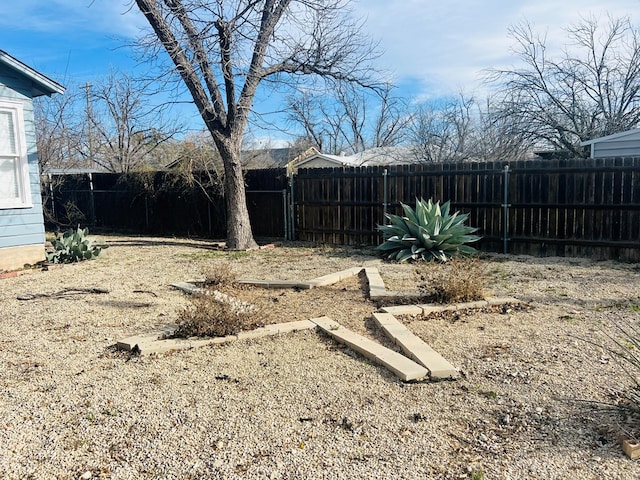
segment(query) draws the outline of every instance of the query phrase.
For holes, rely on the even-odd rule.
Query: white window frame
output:
[[[17,159],[18,165],[17,172],[18,196],[11,198],[0,198],[0,209],[23,208],[29,208],[33,206],[31,195],[30,180],[24,119],[23,106],[21,102],[8,101],[4,99],[0,101],[0,111],[10,112],[13,116],[16,151],[16,156],[6,155],[6,152],[0,152],[0,159],[11,158]]]

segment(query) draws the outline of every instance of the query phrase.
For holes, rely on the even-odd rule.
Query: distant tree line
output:
[[[401,144],[412,145],[418,161],[447,162],[471,160],[507,160],[521,158],[525,152],[551,150],[564,157],[586,157],[589,152],[579,145],[583,141],[633,128],[640,122],[640,39],[638,29],[626,18],[609,18],[605,24],[590,17],[567,29],[567,49],[556,56],[549,56],[546,38],[526,22],[513,26],[509,31],[514,43],[513,51],[519,66],[508,69],[488,69],[485,73],[490,94],[486,99],[464,93],[412,104],[411,99],[395,97],[393,85],[376,94],[343,86],[328,92],[300,92],[289,98],[290,121],[304,131],[304,138],[325,153],[355,153],[368,148]]]
[[[462,92],[449,97],[414,103],[397,95],[394,85],[386,84],[376,90],[363,88],[351,82],[337,82],[329,89],[300,89],[288,97],[286,107],[291,131],[299,133],[290,142],[301,150],[312,145],[326,154],[351,154],[375,147],[410,145],[417,160],[427,162],[453,162],[469,160],[507,160],[519,158],[534,149],[557,151],[561,156],[584,157],[589,154],[579,142],[636,127],[640,120],[640,48],[638,31],[627,18],[609,18],[605,26],[594,19],[584,19],[566,31],[572,48],[555,57],[547,55],[547,39],[526,22],[513,26],[509,32],[514,41],[514,52],[520,60],[520,68],[487,70],[487,78],[492,94],[485,99]],[[184,128],[167,106],[154,105],[151,101],[154,92],[148,80],[137,80],[123,72],[115,72],[92,85],[70,85],[67,94],[37,102],[39,156],[43,167],[63,168],[92,167],[111,172],[124,172],[159,168],[182,158],[190,168],[224,170],[217,149],[209,135],[195,132],[185,133]]]

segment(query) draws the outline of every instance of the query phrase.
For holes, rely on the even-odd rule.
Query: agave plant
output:
[[[385,241],[376,248],[388,258],[400,262],[410,260],[427,260],[436,259],[444,261],[457,256],[469,256],[476,253],[475,249],[465,244],[477,241],[480,237],[472,234],[478,229],[463,224],[468,218],[468,214],[450,213],[450,201],[440,206],[439,202],[425,201],[416,199],[416,205],[415,212],[409,205],[401,204],[404,212],[404,216],[389,214],[385,215],[391,224],[377,226],[384,235]]]

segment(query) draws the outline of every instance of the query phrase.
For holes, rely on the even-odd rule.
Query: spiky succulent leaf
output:
[[[463,224],[470,215],[457,212],[451,213],[450,201],[445,202],[441,207],[439,202],[433,203],[432,200],[416,199],[415,210],[406,204],[401,204],[404,215],[386,214],[389,225],[381,225],[377,228],[383,233],[384,242],[376,248],[387,258],[401,262],[409,260],[427,260],[436,259],[442,261],[446,261],[450,258],[461,255],[466,256],[475,254],[477,250],[465,244],[477,241],[482,238],[474,234],[478,229]]]

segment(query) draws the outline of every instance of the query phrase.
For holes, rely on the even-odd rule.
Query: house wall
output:
[[[296,168],[334,168],[342,166],[333,161],[328,160],[321,158],[315,158],[308,161],[306,161],[296,166]]]
[[[636,133],[626,136],[614,139],[593,143],[592,156],[594,158],[621,157],[631,157],[640,155],[640,133]]]
[[[35,263],[44,259],[44,226],[41,194],[40,189],[38,161],[36,148],[33,103],[29,93],[31,88],[27,81],[0,68],[0,98],[22,102],[25,124],[32,206],[31,208],[0,209],[0,270],[9,270],[20,268],[26,263]]]

